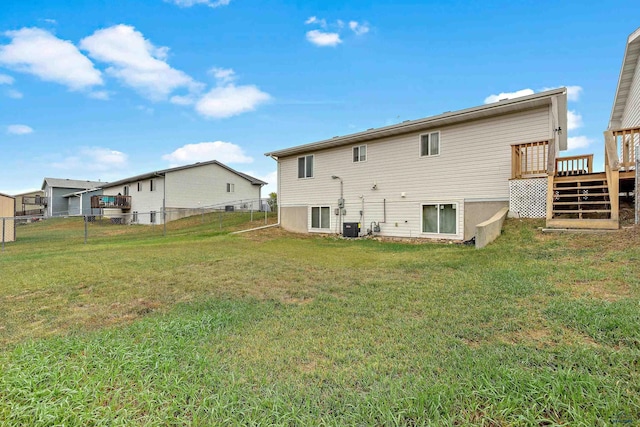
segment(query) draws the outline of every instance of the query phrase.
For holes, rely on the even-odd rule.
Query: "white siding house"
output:
[[[640,27],[628,37],[628,38],[613,105],[611,117],[609,125],[609,129],[624,129],[640,127]]]
[[[235,170],[219,162],[214,160],[149,173],[128,178],[111,183],[103,187],[103,195],[108,202],[108,196],[118,201],[123,200],[123,206],[117,209],[105,209],[104,215],[123,218],[123,221],[143,224],[162,223],[163,205],[166,209],[168,221],[197,213],[200,208],[232,204],[242,201],[255,201],[255,209],[260,209],[260,205],[257,201],[261,198],[261,189],[265,182]]]
[[[345,223],[361,223],[361,234],[370,231],[377,235],[399,237],[439,238],[461,240],[473,237],[476,224],[488,219],[501,208],[510,205],[510,179],[514,178],[513,152],[515,148],[544,142],[544,150],[566,150],[566,90],[562,88],[525,97],[490,104],[345,136],[266,153],[278,162],[278,200],[280,224],[286,229],[300,232],[341,233]],[[545,163],[541,154],[538,160],[517,158],[524,164]],[[541,196],[544,205],[546,193]]]

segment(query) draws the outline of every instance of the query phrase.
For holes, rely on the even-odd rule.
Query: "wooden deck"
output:
[[[619,229],[620,196],[633,197],[636,193],[636,152],[640,144],[640,128],[612,130],[604,132],[605,146],[605,170],[601,172],[594,171],[593,154],[560,157],[556,157],[556,138],[544,141],[516,144],[512,146],[512,179],[547,177],[547,211],[546,220],[548,228]]]

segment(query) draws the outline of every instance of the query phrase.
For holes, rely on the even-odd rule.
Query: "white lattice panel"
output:
[[[525,218],[544,218],[546,215],[547,178],[533,178],[529,179],[509,180],[510,190],[510,197],[509,208],[511,212]]]

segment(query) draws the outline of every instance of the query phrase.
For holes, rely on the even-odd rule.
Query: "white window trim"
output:
[[[460,203],[455,201],[435,201],[433,202],[422,202],[420,205],[420,230],[421,234],[427,237],[433,236],[439,238],[461,238],[460,225]],[[424,219],[424,206],[431,206],[433,205],[454,205],[456,213],[456,229],[455,233],[439,233],[427,232],[423,231],[422,226]],[[438,218],[438,229],[439,227],[439,216]]]
[[[441,132],[439,131],[434,131],[430,132],[420,133],[418,140],[419,157],[424,158],[428,158],[439,157],[441,153],[442,145]],[[422,152],[422,137],[425,135],[431,135],[433,134],[438,134],[438,154],[433,155],[431,154],[423,155]],[[430,144],[429,147],[430,149]]]
[[[308,155],[298,156],[296,159],[296,173],[297,179],[313,179],[315,175],[315,154],[312,154]],[[306,174],[306,161],[307,157],[312,157],[312,175],[308,177],[307,176],[301,177],[299,177],[299,169],[298,171],[299,163],[299,159],[304,157],[305,161],[305,176]]]
[[[309,231],[312,232],[320,232],[324,233],[327,232],[331,232],[332,228],[331,229],[332,219],[331,210],[331,206],[327,205],[311,205],[313,206],[309,206]],[[329,227],[327,228],[314,228],[312,224],[312,212],[313,208],[320,208],[322,211],[322,208],[328,208],[329,210]],[[320,223],[322,223],[322,219],[320,216]]]
[[[353,146],[351,151],[352,163],[362,163],[367,162],[369,156],[368,155],[368,148],[367,144],[363,144],[361,145]],[[366,152],[365,156],[365,160],[360,160],[360,151],[362,147],[364,147]],[[359,159],[358,160],[354,160],[353,155],[354,149],[358,147],[358,155]]]
[[[227,183],[227,193],[235,193],[235,184],[233,183]]]

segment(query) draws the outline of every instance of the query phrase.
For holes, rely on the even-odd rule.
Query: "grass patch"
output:
[[[163,239],[145,230],[122,235],[105,235],[93,243],[50,241],[33,231],[36,243],[19,240],[0,256],[3,279],[0,293],[0,420],[3,425],[500,425],[606,425],[640,421],[640,374],[638,261],[640,257],[639,234],[630,231],[604,235],[540,235],[537,222],[509,220],[500,239],[481,251],[460,245],[394,243],[289,235],[276,228],[234,237],[220,232],[202,233],[203,223],[185,225]]]

